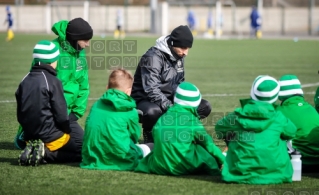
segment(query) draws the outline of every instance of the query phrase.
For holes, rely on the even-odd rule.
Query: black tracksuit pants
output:
[[[75,162],[81,162],[82,159],[81,154],[83,139],[84,132],[80,125],[79,125],[77,121],[70,121],[70,126],[71,130],[70,134],[70,138],[67,144],[57,150],[52,152],[50,151],[45,147],[45,157],[44,159],[48,162],[58,163]]]
[[[137,109],[141,110],[143,113],[142,119],[141,119],[143,131],[144,143],[150,143],[154,142],[152,135],[152,129],[154,125],[155,125],[157,121],[163,113],[161,109],[157,104],[145,100],[141,100],[137,105]],[[211,107],[210,103],[206,100],[202,99],[199,106],[198,107],[197,111],[200,116],[201,119],[205,118],[209,115],[211,111]]]

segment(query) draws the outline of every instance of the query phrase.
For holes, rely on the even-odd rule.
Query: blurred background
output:
[[[12,28],[14,32],[26,32],[51,33],[51,25],[62,19],[69,20],[78,17],[82,17],[90,23],[95,32],[103,36],[114,33],[118,26],[121,25],[121,30],[127,33],[150,33],[160,35],[169,34],[172,29],[181,24],[189,25],[192,29],[195,36],[211,38],[220,38],[230,36],[251,36],[251,16],[254,5],[259,14],[260,30],[264,36],[280,36],[284,35],[297,36],[319,36],[319,13],[318,0],[166,0],[86,0],[88,1],[79,0],[0,0],[0,9],[3,14],[0,15],[0,20],[4,21],[7,17],[5,11],[9,5],[14,22]],[[1,31],[6,31],[4,25]]]

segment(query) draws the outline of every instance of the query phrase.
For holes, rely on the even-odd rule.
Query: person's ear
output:
[[[57,66],[57,61],[53,62],[50,64],[51,68],[52,66],[55,70]]]
[[[130,96],[132,91],[132,88],[127,88],[125,91],[126,94]]]

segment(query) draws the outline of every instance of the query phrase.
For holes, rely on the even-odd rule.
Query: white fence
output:
[[[47,6],[21,6],[17,7],[13,6],[11,8],[14,20],[14,25],[13,30],[21,32],[45,32],[54,23],[61,19],[69,20],[78,17],[84,17],[84,6],[60,6],[51,8],[51,13],[47,14]],[[124,13],[124,30],[131,32],[148,32],[150,29],[150,8],[147,6],[131,6],[127,7],[111,6],[94,6],[90,5],[88,14],[89,22],[96,33],[111,32],[116,28],[116,14],[118,9],[122,9]],[[234,21],[232,15],[232,11],[230,7],[222,7],[223,19],[224,20],[222,29],[226,33],[231,32],[235,29],[238,33],[249,33],[250,27],[250,22],[248,18],[251,10],[250,8],[241,7],[236,9]],[[284,31],[288,34],[308,34],[308,8],[286,8],[284,14]],[[282,31],[282,19],[283,13],[280,8],[263,8],[263,32],[275,33],[280,34]],[[175,27],[182,24],[187,24],[186,19],[188,10],[184,7],[168,7],[168,31],[170,31]],[[192,9],[196,16],[198,31],[205,31],[209,9],[208,7],[193,7]],[[312,22],[312,34],[317,34],[317,29],[319,25],[319,8],[314,8]],[[4,21],[6,16],[4,12],[0,17],[0,21]],[[0,30],[5,31],[7,27],[3,26]],[[0,10],[5,10],[5,6],[0,6]],[[216,8],[212,8],[213,16]],[[50,14],[50,19],[47,18]]]

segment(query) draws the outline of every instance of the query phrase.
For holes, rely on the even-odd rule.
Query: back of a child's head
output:
[[[278,96],[280,88],[279,84],[276,79],[270,76],[266,75],[259,75],[254,81],[252,85],[251,92],[251,98],[256,101],[265,102],[272,104],[273,103],[278,99]]]
[[[120,68],[121,69],[116,69],[112,71],[109,77],[107,89],[117,89],[126,92],[126,90],[131,89],[132,87],[133,82],[133,78],[132,74],[128,71]]]
[[[174,104],[178,104],[184,106],[193,107],[197,108],[199,105],[201,101],[201,95],[199,90],[194,84],[187,82],[183,82],[177,87],[176,92],[174,98]]]
[[[301,84],[297,76],[293,75],[290,75],[286,74],[288,75],[283,75],[279,80],[280,89],[279,96],[279,100],[284,101],[284,100],[296,95],[303,96],[303,91],[301,87]]]
[[[33,58],[35,65],[36,63],[47,64],[51,64],[55,62],[59,59],[60,54],[59,49],[53,42],[45,40],[40,40],[35,46],[33,50]]]

